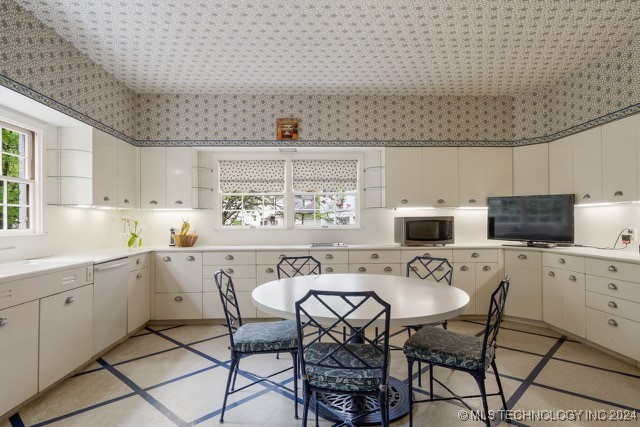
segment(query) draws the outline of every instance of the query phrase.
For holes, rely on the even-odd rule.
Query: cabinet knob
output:
[[[9,323],[8,319],[5,317],[0,317],[0,327],[5,326],[7,326]]]
[[[140,258],[139,257],[136,261],[137,266],[138,265],[142,263],[140,262],[142,262]]]
[[[376,253],[373,254],[369,257],[372,259],[378,259],[379,257],[380,256]]]
[[[560,264],[565,264],[566,262],[564,258],[559,258],[557,262]]]
[[[472,198],[470,199],[469,199],[468,203],[473,204],[477,203],[476,199]]]
[[[184,203],[180,200],[178,200],[174,202],[176,203],[174,204],[178,205],[182,205]]]
[[[436,268],[436,271],[443,271],[444,269],[444,267],[440,266]]]
[[[443,204],[446,202],[442,199],[438,199],[436,203],[439,204]]]
[[[235,301],[235,298],[233,294],[228,294],[227,297],[228,300],[232,302]]]
[[[617,190],[614,194],[614,196],[623,196],[623,192],[618,190],[618,192]]]
[[[555,272],[553,271],[549,271],[548,274],[549,277],[555,277]]]
[[[612,272],[616,272],[618,271],[616,266],[612,265],[611,265],[607,267],[608,271]]]
[[[618,289],[616,284],[614,283],[609,283],[607,286],[608,289],[612,290],[616,290]]]
[[[226,255],[225,258],[225,260],[230,260],[228,261],[234,260],[234,259],[233,255]]]
[[[430,258],[431,258],[431,254],[429,253],[425,253],[424,252],[423,257]]]
[[[332,267],[327,267],[325,270],[325,272],[331,273],[335,271],[334,270]]]
[[[332,259],[334,258],[332,254],[326,254],[325,257],[325,259]]]
[[[590,194],[586,193],[588,194],[584,194],[582,197],[582,199],[589,199],[591,198]]]
[[[183,297],[181,296],[176,296],[174,299],[175,301],[179,303],[183,301]]]
[[[526,255],[524,254],[520,254],[519,256],[518,254],[518,259],[523,260],[524,260],[528,259]]]
[[[466,266],[461,266],[460,269],[460,271],[468,271],[468,267]]]
[[[227,274],[233,274],[234,272],[235,271],[231,268],[228,268],[225,270]]]
[[[148,203],[152,205],[156,205],[159,203],[155,200],[152,200]]]
[[[143,273],[137,273],[136,277],[137,279],[141,279],[143,275],[141,274]]]
[[[391,272],[392,270],[392,268],[388,266],[384,268],[384,272]]]
[[[489,266],[484,266],[483,269],[483,271],[490,271],[491,269],[491,267]]]
[[[66,304],[70,304],[75,302],[75,298],[72,296],[70,296],[66,298],[65,303]]]
[[[185,259],[187,259],[187,261],[195,261],[195,257],[193,256],[189,256]]]
[[[279,256],[279,260],[280,259],[286,258],[286,255],[284,254],[280,254]]]
[[[577,281],[577,277],[574,275],[570,275],[568,279],[569,279],[569,281],[575,282]]]
[[[611,301],[609,301],[607,305],[608,305],[608,307],[612,308],[616,308],[618,307],[616,303],[617,302]]]
[[[358,272],[366,272],[366,268],[364,267],[359,267],[358,270]]]
[[[471,254],[471,257],[474,258],[478,258],[479,256],[479,254],[475,252]]]
[[[613,319],[609,319],[607,323],[611,326],[616,327],[618,326],[618,323]]]
[[[274,269],[272,268],[268,268],[264,271],[267,273],[274,273]]]
[[[125,198],[123,202],[126,204],[129,204],[130,203],[129,199],[127,199]]]
[[[108,196],[104,196],[103,199],[103,201],[107,202],[111,200],[110,199]]]
[[[171,262],[171,258],[172,257],[166,256],[162,258],[162,261],[167,262]]]
[[[406,199],[402,199],[400,203],[403,204],[408,204],[408,200]]]

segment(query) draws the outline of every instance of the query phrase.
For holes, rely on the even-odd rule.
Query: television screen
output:
[[[501,197],[488,197],[488,238],[491,239],[549,243],[574,243],[574,194],[563,194],[561,195],[521,196]]]

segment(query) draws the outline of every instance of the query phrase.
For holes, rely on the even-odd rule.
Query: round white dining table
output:
[[[271,281],[259,286],[252,292],[253,303],[259,310],[274,316],[287,319],[295,319],[295,303],[306,295],[311,290],[340,291],[373,291],[391,306],[390,322],[391,326],[411,326],[450,319],[463,313],[470,300],[469,295],[460,289],[433,281],[398,276],[370,274],[326,274],[318,275],[299,276]],[[322,318],[326,319],[326,323],[331,323],[333,315],[323,306],[318,303],[316,307],[304,307],[307,311],[322,323]],[[349,317],[349,320],[355,324],[369,322],[375,310],[357,310],[357,318]],[[351,309],[347,307],[331,307],[338,312]]]

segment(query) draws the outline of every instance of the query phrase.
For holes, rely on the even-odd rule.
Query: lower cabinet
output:
[[[584,338],[586,334],[585,329],[585,274],[577,272],[546,267],[543,267],[543,320],[549,324],[581,337]]]
[[[150,318],[150,297],[151,293],[149,271],[149,267],[129,272],[128,281],[128,304],[127,308],[128,312],[127,321],[127,333],[131,333],[138,328],[148,322]]]
[[[40,300],[40,320],[39,335],[40,339],[39,358],[39,391],[42,391],[89,360],[93,354],[92,349],[93,303],[93,284],[81,287],[44,298]]]
[[[201,293],[173,293],[155,294],[154,304],[155,306],[155,318],[163,320],[194,319],[201,319],[203,316],[203,294]]]
[[[504,250],[505,268],[505,273],[510,276],[510,287],[506,302],[505,309],[506,314],[512,316],[535,320],[542,320],[542,256],[540,252],[515,250]]]
[[[498,274],[498,263],[481,263],[465,262],[459,263],[457,262],[453,264],[453,285],[466,292],[470,297],[470,302],[463,314],[473,314],[486,315],[488,312],[491,295],[495,290],[498,284],[499,279]]]
[[[640,334],[640,323],[587,307],[586,310],[586,339],[628,357],[632,358],[636,360],[640,360],[640,340],[637,339]]]
[[[4,414],[38,392],[38,341],[39,301],[34,301],[0,310],[0,343],[2,343],[0,370],[0,415]]]

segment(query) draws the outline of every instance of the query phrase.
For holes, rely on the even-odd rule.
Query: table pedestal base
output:
[[[359,414],[374,410],[376,411],[358,419],[355,424],[359,425],[380,424],[381,420],[378,402],[374,396],[354,397],[342,394],[321,393],[317,393],[319,404],[319,416],[332,421],[340,421],[333,412],[338,413],[342,419],[353,420]],[[390,421],[394,421],[408,415],[409,409],[408,386],[397,378],[389,377],[389,411]],[[311,400],[310,409],[315,410],[315,401]],[[329,410],[325,407],[332,408]]]

